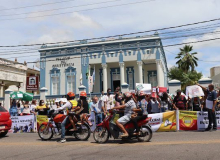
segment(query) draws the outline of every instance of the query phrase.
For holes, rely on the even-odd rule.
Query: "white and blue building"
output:
[[[40,66],[40,87],[46,87],[48,90],[48,94],[53,95],[63,95],[70,91],[78,93],[78,88],[81,84],[86,87],[88,93],[88,79],[87,77],[89,69],[91,76],[95,71],[95,83],[93,89],[93,93],[99,93],[102,91],[106,92],[107,88],[111,88],[113,92],[117,86],[121,86],[127,83],[130,90],[135,89],[135,83],[150,83],[155,86],[167,87],[168,83],[167,73],[168,71],[166,58],[161,39],[157,33],[150,36],[142,36],[126,38],[121,37],[113,39],[103,39],[99,41],[88,41],[84,40],[73,43],[47,46],[43,45],[39,51],[41,63]]]

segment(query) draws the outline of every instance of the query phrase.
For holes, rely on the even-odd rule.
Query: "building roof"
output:
[[[156,40],[156,39],[160,40],[160,36],[159,38],[158,34],[154,34],[154,35],[141,36],[125,38],[119,37],[118,39],[114,38],[105,39],[97,40],[86,40],[74,41],[74,43],[69,43],[57,45],[49,45],[51,46],[43,45],[42,44],[41,49],[39,49],[39,52],[44,51],[50,50],[53,49],[61,49],[65,48],[80,47],[87,46],[98,45],[102,45],[114,43],[127,42],[135,41],[150,40]]]
[[[28,67],[27,72],[31,73],[35,73],[40,74],[40,71],[35,69],[29,68]]]

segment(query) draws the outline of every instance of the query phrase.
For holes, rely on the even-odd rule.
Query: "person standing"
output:
[[[44,100],[40,100],[39,104],[40,105],[36,107],[35,110],[38,114],[39,115],[47,115],[47,111],[49,110],[49,107],[46,106],[44,102]]]
[[[104,95],[105,97],[103,90],[101,93],[100,100],[103,100]]]
[[[185,96],[181,95],[181,90],[178,89],[176,92],[177,92],[177,94],[174,98],[173,103],[174,108],[177,110],[177,109],[180,110],[186,110],[188,108],[188,104],[186,99]]]
[[[94,96],[93,99],[93,103],[91,107],[91,111],[95,113],[96,124],[98,125],[98,124],[102,122],[102,115],[103,111],[105,114],[105,110],[103,101],[97,99],[99,98],[96,96]]]
[[[35,112],[36,104],[36,100],[32,100],[32,104],[31,102],[29,109],[30,107],[30,113],[33,114],[37,114]]]
[[[111,94],[111,90],[109,87],[107,90],[107,95],[103,96],[103,101],[105,106],[105,110],[107,110],[107,111],[113,108],[114,106],[114,95]]]
[[[212,130],[216,131],[217,129],[217,124],[215,111],[215,107],[217,103],[217,94],[215,90],[214,89],[214,85],[211,84],[207,87],[209,88],[206,88],[198,84],[198,86],[200,86],[207,95],[205,108],[202,110],[207,111],[208,111],[208,114],[209,124],[205,131],[212,131]],[[213,123],[213,128],[212,126]]]
[[[171,104],[169,96],[166,92],[163,92],[161,96],[160,96],[158,92],[158,88],[156,88],[156,91],[157,95],[160,99],[161,108],[161,112],[165,112],[169,110],[170,107],[169,107]]]
[[[158,100],[158,98],[157,100],[154,96],[151,101],[151,108],[152,106],[151,112],[152,114],[156,113],[160,113],[160,102]]]
[[[24,108],[23,109],[22,113],[20,114],[21,116],[26,115],[30,115],[31,111],[30,113],[29,102],[30,101],[24,101],[26,102],[21,101]]]

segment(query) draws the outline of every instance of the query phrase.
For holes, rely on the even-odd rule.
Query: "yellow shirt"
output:
[[[47,108],[46,105],[42,105],[44,106],[38,106],[34,109],[42,111],[44,111],[42,110]]]

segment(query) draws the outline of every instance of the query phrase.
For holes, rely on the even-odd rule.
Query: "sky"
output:
[[[219,18],[220,12],[220,0],[116,0],[40,0],[36,1],[24,0],[1,0],[0,9],[0,46],[10,45],[31,44],[39,43],[39,44],[63,41],[67,41],[92,38],[97,37],[110,36],[129,33],[175,26],[203,21]],[[220,60],[220,40],[201,43],[192,44],[194,52],[198,52],[199,64],[196,70],[203,73],[204,77],[209,77],[210,73],[210,67],[219,66]],[[183,32],[175,34],[163,34],[163,32],[177,31],[184,28],[180,28],[169,30],[159,31],[164,46],[172,44],[191,42],[214,38],[220,38],[218,31],[220,32],[220,21],[190,26],[187,28],[199,27],[207,25],[211,26],[210,28],[206,26],[206,30],[194,31],[189,33],[204,33],[199,35],[172,39],[165,39],[163,38],[187,34]],[[0,48],[0,57],[13,60],[16,56],[19,62],[31,62],[36,61],[39,57],[37,50],[40,46],[33,47],[5,48]],[[176,61],[175,57],[179,52],[179,48],[184,47],[180,45],[181,46],[167,47],[164,48],[167,60],[168,68],[174,66]],[[213,32],[217,32],[214,34],[208,34],[205,32]],[[29,63],[28,66],[32,68],[34,64]],[[46,16],[44,15],[58,14],[53,16]],[[29,51],[22,51],[18,52],[18,50],[28,50]],[[145,33],[149,35],[154,33]],[[114,7],[106,7],[114,5]]]

